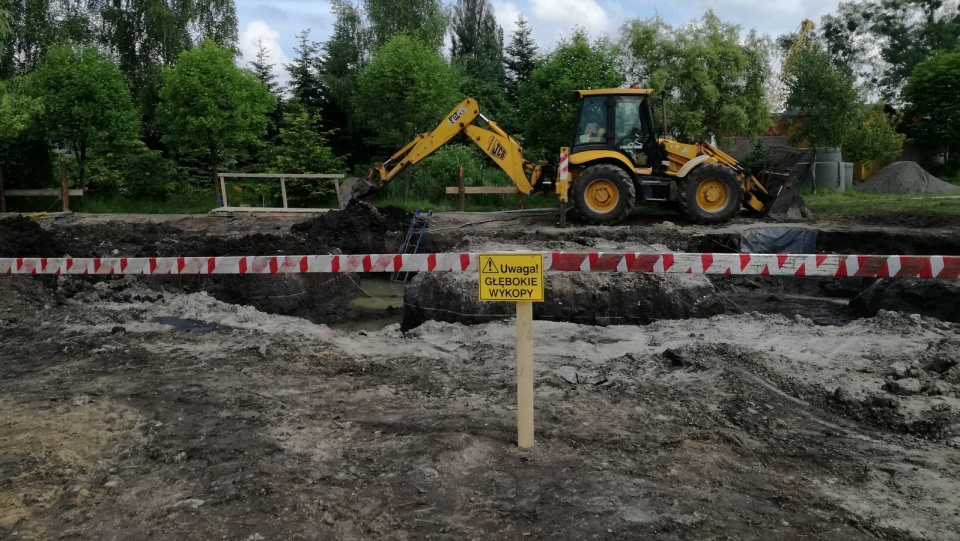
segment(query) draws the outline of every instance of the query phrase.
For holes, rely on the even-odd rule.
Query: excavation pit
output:
[[[411,276],[404,291],[388,275],[178,276],[0,276],[0,512],[0,537],[81,538],[120,532],[123,537],[163,539],[508,538],[620,538],[681,539],[728,538],[957,539],[960,484],[953,473],[960,457],[960,328],[921,303],[878,309],[866,291],[903,283],[875,293],[895,298],[949,299],[950,291],[923,292],[910,282],[766,277],[693,277],[567,273],[547,276],[551,286],[534,322],[536,441],[531,451],[516,448],[515,327],[510,303],[479,305],[472,275],[436,274]],[[278,255],[345,251],[396,252],[406,230],[402,219],[373,236],[295,226],[297,219],[272,218],[71,216],[0,222],[0,256]],[[436,214],[426,241],[431,252],[498,250],[667,251],[736,250],[733,231],[633,221],[622,227],[557,229],[553,217],[540,213]],[[396,323],[430,307],[465,313],[494,309],[482,319]],[[936,250],[928,238],[959,232],[902,227],[886,240]],[[886,227],[864,226],[856,234],[882,248]],[[819,241],[850,238],[828,224],[815,224]],[[869,300],[868,313],[853,313],[851,299]],[[364,326],[392,309],[392,324]]]

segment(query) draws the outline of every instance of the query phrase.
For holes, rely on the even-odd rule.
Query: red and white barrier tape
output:
[[[545,270],[557,272],[618,272],[796,276],[960,278],[960,256],[917,256],[756,254],[706,253],[583,253],[543,252]],[[441,253],[437,254],[380,254],[358,255],[199,257],[118,258],[0,258],[0,274],[163,275],[196,274],[347,273],[392,272],[477,272],[478,253]]]

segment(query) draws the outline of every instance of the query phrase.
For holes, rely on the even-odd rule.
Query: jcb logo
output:
[[[465,114],[466,114],[466,108],[461,107],[448,118],[448,123],[453,124]]]
[[[488,145],[488,153],[500,160],[504,159],[506,155],[506,150],[495,137],[491,137],[490,143]]]

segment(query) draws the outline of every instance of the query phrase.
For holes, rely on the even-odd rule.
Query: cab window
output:
[[[625,100],[618,100],[615,107],[616,123],[615,135],[617,141],[625,143],[629,140],[637,139],[642,141],[647,139],[649,135],[641,119],[640,108],[642,100],[630,99]]]
[[[615,104],[614,147],[618,149],[631,158],[635,165],[642,166],[648,165],[650,149],[644,147],[649,143],[650,135],[649,127],[643,121],[642,108],[645,98],[626,97],[618,99]]]
[[[602,96],[597,97],[587,97],[582,100],[578,129],[576,137],[575,144],[580,144],[603,143],[606,132],[605,112],[606,98]]]

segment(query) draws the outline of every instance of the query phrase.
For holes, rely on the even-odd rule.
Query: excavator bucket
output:
[[[362,198],[375,192],[379,187],[377,182],[365,177],[350,177],[343,180],[339,185],[337,189],[337,197],[341,209],[344,209],[353,200]]]
[[[759,176],[759,180],[767,191],[761,198],[764,203],[762,215],[778,221],[793,221],[802,219],[805,203],[799,193],[799,187],[795,171],[796,165],[803,154],[802,150],[784,146],[775,146],[768,149],[765,167]]]

